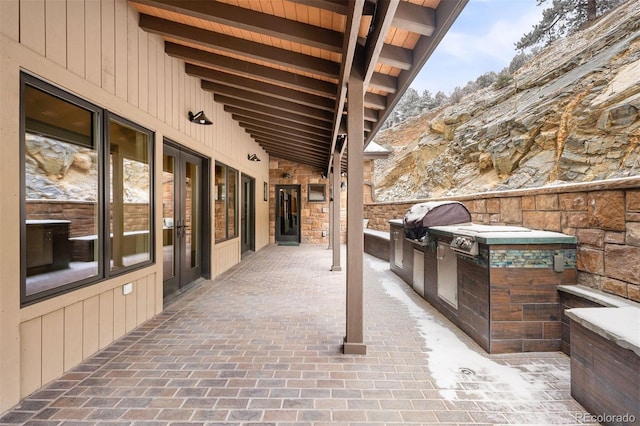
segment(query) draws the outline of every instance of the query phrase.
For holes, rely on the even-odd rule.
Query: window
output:
[[[326,202],[326,186],[323,184],[308,184],[308,202]]]
[[[110,264],[110,270],[115,271],[151,260],[150,243],[151,225],[152,221],[151,212],[151,194],[152,183],[150,165],[150,134],[145,132],[136,126],[121,119],[110,117],[109,122],[110,207],[109,224],[111,237]]]
[[[238,171],[220,163],[216,163],[215,168],[215,241],[222,241],[234,238],[238,236],[237,198],[238,192]]]
[[[21,74],[21,153],[22,157],[21,212],[21,297],[23,305],[105,279],[116,272],[152,263],[151,236],[152,227],[151,154],[152,133],[123,120],[111,117],[105,126],[107,112],[87,102],[26,74]]]

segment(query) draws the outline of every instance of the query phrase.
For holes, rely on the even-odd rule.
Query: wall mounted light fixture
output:
[[[287,178],[287,179],[292,177],[292,174],[289,172],[284,172],[282,175],[283,178]]]
[[[195,123],[203,125],[209,125],[213,124],[211,120],[207,118],[203,111],[200,111],[195,114],[194,114],[190,111],[189,110],[188,115],[189,121]]]
[[[257,162],[261,161],[257,156],[255,153],[253,154],[248,154],[248,160],[251,161]]]

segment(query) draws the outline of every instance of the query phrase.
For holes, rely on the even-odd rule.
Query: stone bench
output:
[[[570,355],[571,336],[570,335],[570,320],[566,314],[567,310],[575,308],[604,307],[618,307],[637,306],[637,303],[624,298],[581,285],[560,285],[558,288],[562,310],[561,319],[561,350],[568,355]]]
[[[613,424],[632,423],[640,417],[640,304],[586,288],[575,288],[570,290],[601,306],[567,309],[565,314],[570,321],[571,344],[570,348],[571,366],[571,396],[595,416],[602,416],[602,423]]]
[[[388,232],[365,228],[364,231],[364,250],[365,252],[388,262],[390,258],[389,254],[390,246],[390,233]]]

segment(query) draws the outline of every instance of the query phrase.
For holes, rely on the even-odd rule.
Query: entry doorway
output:
[[[209,182],[208,168],[209,160],[165,140],[163,151],[163,183],[162,187],[163,213],[163,294],[164,298],[174,295],[190,283],[208,273],[209,225],[209,210],[208,206]]]
[[[241,223],[241,254],[251,251],[255,251],[255,179],[242,173],[241,179],[242,183],[242,200]]]
[[[276,185],[275,189],[277,196],[277,200],[275,208],[276,212],[275,228],[275,237],[276,243],[293,244],[299,244],[301,240],[300,212],[301,206],[300,185]]]

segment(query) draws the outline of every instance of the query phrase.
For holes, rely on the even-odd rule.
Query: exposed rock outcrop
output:
[[[582,182],[638,175],[640,170],[640,3],[631,0],[579,33],[558,41],[543,51],[517,73],[509,86],[499,90],[487,88],[466,97],[456,104],[407,121],[378,135],[375,142],[395,151],[391,159],[376,167],[376,194],[378,200],[402,200],[549,185],[566,182]],[[411,140],[399,139],[406,135],[414,135]]]

